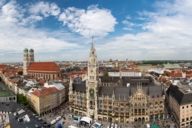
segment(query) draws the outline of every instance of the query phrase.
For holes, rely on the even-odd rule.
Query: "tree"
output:
[[[17,94],[17,102],[24,105],[28,105],[28,101],[26,97],[27,96],[25,96],[22,94]]]
[[[23,72],[22,71],[18,71],[18,75],[23,75]]]

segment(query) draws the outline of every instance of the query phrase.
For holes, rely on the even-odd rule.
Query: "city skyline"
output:
[[[188,0],[151,0],[153,1],[141,0],[140,2],[132,0],[124,0],[119,3],[115,0],[111,1],[81,0],[58,0],[54,1],[50,0],[43,1],[33,0],[29,2],[28,0],[0,0],[0,45],[1,49],[0,56],[0,62],[21,62],[24,48],[33,48],[35,51],[36,60],[47,61],[56,60],[60,61],[65,60],[87,60],[92,35],[97,48],[98,60],[113,59],[150,60],[188,60],[192,59],[191,55],[192,37],[191,13],[192,9],[192,1]]]

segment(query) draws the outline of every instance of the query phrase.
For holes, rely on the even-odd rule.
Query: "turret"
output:
[[[32,49],[28,50],[27,48],[24,49],[24,53],[23,56],[24,54],[23,59],[23,75],[27,75],[27,69],[30,63],[33,62],[34,62],[34,50]]]
[[[34,50],[32,49],[29,50],[28,59],[29,63],[34,62]]]
[[[28,49],[26,48],[24,49],[23,62],[23,75],[27,75],[27,71],[28,61]]]
[[[96,81],[97,79],[97,61],[96,50],[94,46],[94,43],[92,42],[91,48],[89,56],[88,65],[88,77],[89,75],[88,80],[91,81]]]

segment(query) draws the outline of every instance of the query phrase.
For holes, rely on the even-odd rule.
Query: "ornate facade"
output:
[[[98,70],[96,51],[93,44],[92,45],[88,62],[88,69],[87,78],[82,78],[78,77],[70,79],[69,93],[69,97],[70,109],[74,114],[83,116],[87,116],[91,117],[95,119],[107,121],[128,123],[129,122],[141,121],[146,122],[153,119],[158,118],[163,118],[164,110],[164,90],[161,85],[157,85],[151,77],[143,77],[145,76],[137,77],[98,77],[98,73],[97,68]]]

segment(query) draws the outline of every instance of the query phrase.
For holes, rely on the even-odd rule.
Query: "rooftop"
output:
[[[98,86],[98,95],[101,96],[107,96],[111,97],[114,93],[115,98],[119,100],[123,100],[128,98],[130,96],[134,94],[137,88],[137,85],[133,84],[130,84],[130,86],[126,86],[125,82],[124,84],[116,83],[119,85],[117,86],[103,86],[105,85]],[[142,89],[144,92],[146,94],[152,97],[152,98],[157,97],[162,97],[160,96],[164,95],[164,90],[162,86],[160,85],[151,84],[150,80],[146,82],[146,79],[140,79],[142,81],[146,84],[142,85]],[[77,92],[80,92],[85,93],[86,91],[86,82],[81,80],[81,79],[77,77],[77,78],[74,79],[73,84],[73,90]],[[136,81],[139,81],[139,77],[138,79],[137,77]],[[134,81],[135,81],[134,77],[133,80]],[[116,82],[116,79],[112,79],[115,80]],[[129,81],[131,79],[130,77]]]
[[[167,92],[169,96],[170,95],[175,98],[175,100],[179,103],[177,104],[183,105],[187,104],[192,103],[192,93],[191,89],[186,87],[187,86],[183,87],[181,87],[172,85],[168,88]]]
[[[42,71],[49,72],[60,72],[60,69],[58,65],[54,62],[34,62],[30,64],[28,68],[29,73],[31,71],[39,71],[44,72]]]
[[[50,88],[43,87],[43,88],[35,90],[36,91],[32,92],[32,94],[37,96],[38,97],[46,96],[52,94],[53,94],[59,91],[57,88],[53,87],[48,87]]]

